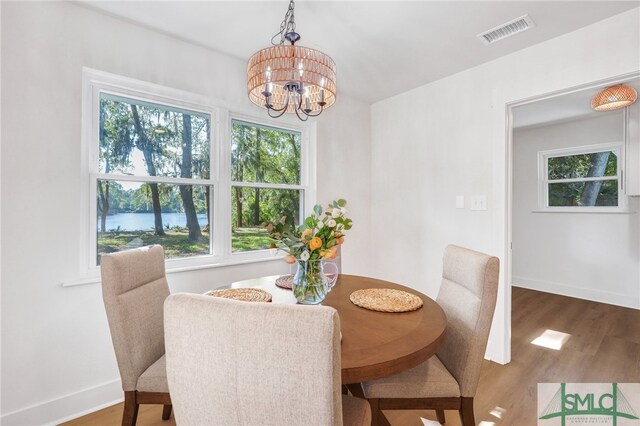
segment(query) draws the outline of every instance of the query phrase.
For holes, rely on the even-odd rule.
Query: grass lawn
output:
[[[166,258],[194,256],[198,255],[209,254],[209,234],[203,231],[203,241],[199,242],[189,242],[187,231],[165,230],[165,235],[160,236],[155,235],[153,231],[126,231],[117,233],[113,232],[98,233],[98,253],[109,253],[137,247],[155,244],[163,245]]]
[[[209,233],[203,232],[203,242],[189,242],[187,230],[165,230],[166,235],[160,236],[155,235],[153,231],[131,231],[98,233],[98,253],[109,253],[147,245],[158,244],[163,246],[166,258],[185,257],[209,254]],[[272,241],[268,236],[266,230],[262,228],[234,228],[232,232],[232,252],[241,252],[267,248]]]
[[[264,249],[269,248],[269,245],[274,241],[268,237],[268,234],[265,228],[234,228],[232,231],[232,251],[235,252],[249,251],[259,249]]]

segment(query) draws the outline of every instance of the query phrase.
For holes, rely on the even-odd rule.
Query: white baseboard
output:
[[[636,309],[640,309],[640,301],[638,295],[624,294],[617,293],[600,290],[590,289],[559,283],[513,276],[512,283],[513,287],[519,287],[572,297],[587,300],[614,305]]]
[[[115,404],[123,400],[123,393],[120,378],[102,384],[47,401],[5,414],[0,417],[0,425],[5,426],[20,426],[55,425],[76,418]]]

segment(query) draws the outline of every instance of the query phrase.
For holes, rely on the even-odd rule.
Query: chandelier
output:
[[[601,91],[593,97],[591,105],[594,110],[599,111],[608,111],[623,108],[632,104],[637,100],[637,91],[632,87],[621,85],[617,85],[608,87]]]
[[[291,0],[280,29],[271,39],[272,46],[256,52],[249,60],[247,68],[247,80],[248,96],[253,103],[266,109],[270,117],[277,118],[287,113],[295,113],[300,120],[305,121],[310,117],[316,117],[335,102],[336,94],[336,63],[327,55],[317,50],[295,45],[301,36],[295,31],[294,8],[294,1]]]

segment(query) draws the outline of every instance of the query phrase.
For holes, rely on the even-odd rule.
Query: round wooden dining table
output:
[[[444,341],[446,329],[446,316],[441,307],[431,298],[413,289],[397,284],[377,279],[360,276],[340,274],[331,290],[321,305],[336,308],[340,318],[342,338],[341,357],[342,384],[352,384],[394,375],[418,365],[434,355]],[[349,298],[350,294],[356,290],[368,288],[388,288],[402,290],[416,295],[422,299],[423,307],[412,312],[394,313],[372,311],[354,305]],[[232,283],[231,288],[244,288],[251,287],[260,288],[271,293],[273,303],[289,303],[296,304],[296,300],[291,291],[276,286],[275,281],[279,276],[269,276]]]

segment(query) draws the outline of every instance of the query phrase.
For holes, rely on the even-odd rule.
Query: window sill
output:
[[[280,261],[284,256],[271,256],[262,258],[244,259],[234,259],[232,254],[230,258],[223,261],[218,260],[214,263],[167,268],[166,273],[167,275],[171,275],[186,272],[200,270],[219,268],[224,267],[241,265],[245,264],[260,263],[276,261]],[[61,287],[73,287],[87,285],[100,284],[102,279],[98,276],[94,277],[88,277],[83,279],[61,283]],[[95,269],[99,272],[99,267]]]
[[[628,215],[634,214],[638,213],[634,211],[622,210],[609,210],[611,211],[603,210],[573,210],[561,209],[559,210],[532,210],[531,213],[549,213],[554,214],[558,213],[569,214],[616,214]]]

